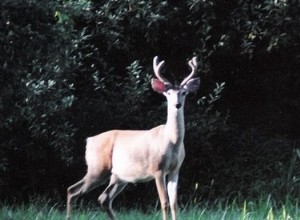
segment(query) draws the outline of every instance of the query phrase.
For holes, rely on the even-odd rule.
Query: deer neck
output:
[[[183,106],[179,109],[177,109],[173,106],[168,106],[168,113],[167,120],[165,128],[165,131],[168,137],[171,141],[174,145],[183,141],[185,132],[184,117],[184,110]]]

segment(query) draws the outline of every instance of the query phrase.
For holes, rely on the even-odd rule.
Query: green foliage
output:
[[[74,77],[72,71],[76,63],[72,55],[72,43],[74,39],[73,26],[55,21],[55,9],[62,7],[54,2],[42,1],[27,1],[2,1],[0,5],[1,9],[0,20],[0,45],[2,53],[0,59],[1,74],[0,79],[0,117],[1,123],[0,127],[1,137],[1,167],[0,172],[4,175],[2,181],[4,194],[11,180],[17,178],[20,182],[25,181],[35,185],[42,173],[47,172],[47,166],[61,159],[69,161],[70,154],[68,154],[76,129],[73,124],[70,109],[76,99],[74,95]]]
[[[2,101],[2,129],[9,129],[17,124],[21,123],[27,127],[30,134],[25,134],[33,137],[42,138],[48,138],[53,137],[60,140],[53,140],[53,145],[59,145],[60,141],[69,139],[70,137],[63,138],[57,128],[65,129],[64,126],[70,131],[69,135],[72,136],[72,127],[65,118],[67,113],[66,110],[71,106],[75,99],[73,94],[74,87],[73,78],[70,72],[74,66],[74,62],[71,57],[70,45],[65,43],[73,38],[73,34],[71,32],[67,38],[65,32],[70,30],[70,28],[55,23],[54,11],[45,7],[44,2],[26,1],[17,2],[11,1],[4,1],[1,3],[2,11],[1,17],[3,31],[1,33],[1,42],[2,48],[5,52],[1,57],[1,65],[3,68],[1,73]],[[58,116],[59,114],[62,118],[51,126],[51,121]],[[22,12],[26,20],[16,17]],[[49,7],[54,5],[49,2]]]
[[[185,1],[99,1],[95,0],[49,1],[26,0],[18,1],[5,0],[0,2],[0,47],[3,52],[0,56],[0,153],[1,195],[7,196],[6,191],[14,196],[31,192],[43,192],[42,186],[46,185],[45,190],[65,191],[66,184],[78,178],[84,171],[84,138],[113,128],[136,129],[146,129],[165,122],[166,110],[162,99],[150,89],[150,81],[153,76],[151,65],[155,54],[166,61],[164,76],[173,81],[181,81],[188,73],[186,61],[196,54],[200,63],[201,90],[188,98],[186,106],[186,135],[185,142],[187,155],[181,175],[182,201],[198,201],[220,197],[243,198],[271,194],[278,200],[287,194],[299,196],[299,124],[299,45],[300,14],[298,1],[242,1],[191,0]],[[58,179],[67,173],[73,174],[60,183]],[[139,192],[138,199],[147,203],[145,195]],[[149,194],[154,191],[147,188],[143,191]],[[270,217],[273,210],[269,209]]]
[[[296,32],[299,32],[299,16],[297,13],[299,12],[298,1],[264,1],[251,4],[245,1],[241,1],[241,7],[236,9],[232,13],[234,19],[232,19],[235,30],[240,32],[241,35],[243,51],[251,55],[258,49],[263,49],[269,52],[284,47],[289,47],[298,46],[296,40],[297,36]],[[262,44],[261,48],[256,46]]]

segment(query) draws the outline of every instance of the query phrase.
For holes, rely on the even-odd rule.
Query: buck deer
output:
[[[151,82],[153,90],[166,96],[168,105],[167,120],[166,124],[155,127],[149,130],[114,130],[102,133],[87,139],[86,152],[87,173],[83,179],[68,188],[67,193],[67,220],[71,215],[72,205],[77,199],[81,195],[88,192],[97,187],[104,184],[109,180],[109,184],[100,196],[98,200],[103,208],[107,213],[110,219],[116,219],[112,207],[112,203],[114,199],[124,188],[129,183],[145,182],[154,179],[155,181],[161,205],[163,220],[167,220],[167,214],[168,204],[170,204],[172,219],[176,220],[177,187],[179,171],[185,156],[184,143],[185,126],[184,123],[184,106],[186,95],[197,90],[200,84],[200,78],[194,78],[195,72],[197,65],[196,57],[189,61],[188,63],[192,70],[188,77],[183,80],[180,85],[173,85],[160,74],[160,70],[165,61],[158,62],[158,57],[154,57],[153,62],[153,68],[157,79],[153,78]]]

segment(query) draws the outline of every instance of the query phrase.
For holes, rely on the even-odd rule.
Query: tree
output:
[[[75,62],[72,53],[75,43],[73,24],[59,21],[55,15],[57,10],[62,6],[57,3],[45,1],[5,1],[0,4],[1,17],[0,26],[1,31],[0,38],[1,53],[0,58],[1,75],[0,80],[1,96],[0,100],[1,140],[1,173],[5,176],[1,180],[3,187],[1,187],[1,195],[9,189],[19,188],[18,184],[24,185],[31,190],[37,187],[39,181],[43,179],[44,183],[49,180],[43,174],[49,171],[58,159],[67,159],[72,139],[76,129],[71,120],[69,109],[75,100],[74,93],[74,76],[72,72]]]

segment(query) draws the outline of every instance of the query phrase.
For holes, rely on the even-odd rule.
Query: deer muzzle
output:
[[[180,103],[178,103],[174,106],[178,109],[183,105]]]

